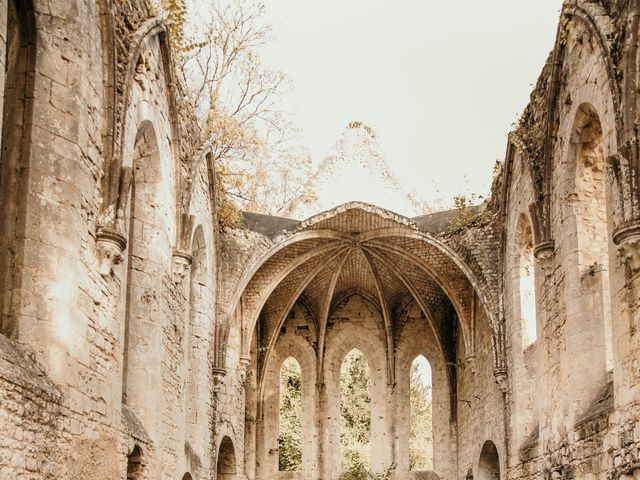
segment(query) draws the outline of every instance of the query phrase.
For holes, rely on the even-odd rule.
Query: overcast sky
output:
[[[373,127],[388,163],[402,184],[436,208],[450,207],[454,195],[475,193],[484,196],[489,192],[494,162],[504,157],[507,134],[528,102],[528,98],[554,42],[561,0],[385,0],[264,0],[267,10],[267,21],[273,25],[273,40],[262,51],[263,61],[268,67],[285,72],[293,84],[284,109],[291,111],[316,164],[326,156],[349,121],[359,120]],[[208,0],[189,0],[196,21],[205,17]]]
[[[330,0],[326,1],[266,0],[267,14],[274,27],[275,40],[264,50],[264,62],[287,73],[293,84],[289,107],[296,112],[296,120],[316,162],[324,157],[349,121],[359,120],[373,126],[390,165],[402,182],[432,203],[442,200],[449,204],[454,195],[461,193],[488,194],[494,161],[504,156],[507,134],[527,103],[530,92],[553,45],[561,0],[465,0],[456,2],[439,0]]]

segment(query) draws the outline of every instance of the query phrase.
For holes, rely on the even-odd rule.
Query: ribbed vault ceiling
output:
[[[301,236],[300,240],[277,251],[266,261],[250,282],[243,298],[246,306],[263,305],[260,311],[260,344],[262,352],[269,352],[275,343],[289,313],[296,302],[302,303],[313,318],[314,346],[321,357],[323,351],[329,317],[336,305],[351,295],[357,294],[372,302],[380,312],[389,351],[393,351],[400,315],[409,302],[414,301],[422,311],[427,327],[432,329],[444,355],[448,358],[453,354],[455,333],[458,315],[465,317],[468,312],[473,292],[469,281],[452,260],[439,247],[412,236],[416,230],[411,221],[383,210],[357,204],[342,206],[301,223],[293,234]],[[258,287],[270,282],[275,285],[261,304],[260,297],[265,295]],[[444,317],[442,311],[450,312]]]

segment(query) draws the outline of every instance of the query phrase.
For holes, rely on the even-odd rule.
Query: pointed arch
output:
[[[142,449],[139,445],[135,445],[131,452],[127,458],[127,469],[126,480],[145,480],[145,466],[144,457]]]
[[[364,353],[357,348],[353,348],[344,356],[340,368],[340,435],[341,457],[341,469],[343,473],[368,471],[371,466],[371,399],[372,391],[369,364]]]
[[[478,476],[477,474],[478,480],[501,480],[501,472],[499,454],[495,444],[491,440],[487,440],[484,444],[481,450],[477,468]]]
[[[419,354],[412,361],[409,373],[410,431],[409,440],[410,470],[429,471],[434,470],[433,431],[432,384],[432,373],[431,364],[424,355]]]
[[[574,386],[567,391],[581,414],[593,403],[610,380],[613,367],[611,272],[620,273],[611,262],[613,251],[612,237],[613,223],[611,180],[605,167],[606,149],[612,147],[605,140],[601,118],[595,107],[589,103],[578,104],[570,127],[569,140],[566,152],[566,167],[563,172],[566,176],[565,189],[561,192],[567,201],[566,226],[572,234],[567,240],[569,251],[564,262],[567,267],[567,290],[581,292],[580,298],[567,298],[567,340],[566,345],[567,353],[575,363],[585,362],[590,367],[582,372],[567,372],[567,380]],[[590,345],[588,350],[583,345]]]
[[[293,357],[289,357],[281,364],[279,379],[279,404],[278,461],[279,471],[298,471],[302,470],[303,450],[303,442],[302,387],[303,383],[302,372],[299,362]]]
[[[120,204],[126,202],[127,191],[122,191],[122,182],[126,181],[127,173],[127,137],[133,116],[128,115],[134,90],[136,73],[145,45],[152,39],[157,37],[162,71],[165,82],[168,113],[169,132],[167,133],[173,170],[172,176],[175,180],[172,193],[175,203],[173,207],[178,212],[183,212],[181,207],[183,187],[180,183],[183,176],[180,171],[181,145],[178,125],[177,102],[177,83],[173,66],[171,50],[168,39],[168,29],[163,19],[157,17],[146,20],[130,37],[130,45],[127,58],[123,63],[123,75],[122,84],[117,86],[123,93],[117,96],[118,101],[114,105],[114,127],[106,133],[108,139],[114,137],[109,147],[113,153],[112,157],[108,158],[102,185],[104,198],[101,227],[119,229],[117,210]],[[184,219],[181,214],[177,219],[181,223]]]
[[[520,317],[520,326],[522,338],[522,343],[523,349],[536,342],[537,336],[536,293],[535,265],[534,254],[534,238],[532,225],[528,218],[522,213],[518,221],[517,232],[517,250],[514,261],[516,266],[517,276],[516,283],[518,295],[516,305],[519,305]]]
[[[216,480],[238,480],[237,462],[235,448],[233,442],[229,436],[224,436],[219,446],[216,465]]]
[[[4,75],[2,96],[0,102],[2,113],[0,124],[1,138],[0,149],[0,333],[14,337],[18,331],[18,326],[9,313],[9,306],[15,302],[10,299],[18,289],[14,283],[19,281],[12,273],[21,248],[19,239],[24,236],[18,231],[24,223],[19,220],[18,206],[23,203],[21,199],[26,195],[25,186],[28,184],[31,128],[33,113],[34,89],[37,45],[36,22],[32,0],[9,0],[7,7],[7,30],[1,34],[6,38],[5,51],[0,51],[2,57],[0,75]]]
[[[160,375],[162,345],[161,310],[160,300],[154,292],[162,289],[162,279],[170,264],[170,239],[168,234],[171,218],[168,212],[169,207],[164,200],[163,184],[166,186],[155,129],[150,122],[143,122],[139,127],[131,161],[133,176],[130,205],[126,209],[125,219],[128,226],[128,255],[126,264],[124,323],[122,402],[132,409],[153,438],[156,421],[158,396],[153,393],[158,391],[157,379]]]
[[[186,402],[185,415],[187,438],[191,445],[200,453],[204,453],[208,422],[205,411],[208,393],[207,384],[207,327],[211,310],[212,298],[209,282],[209,254],[202,226],[198,224],[193,233],[190,251],[192,262],[189,273],[189,305],[185,328],[186,396]]]

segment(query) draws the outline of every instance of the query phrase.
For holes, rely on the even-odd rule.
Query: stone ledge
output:
[[[62,402],[62,396],[54,384],[47,377],[43,369],[39,366],[23,351],[22,347],[3,335],[0,335],[0,377],[6,381],[22,388],[30,392],[39,397],[58,403]]]
[[[578,435],[578,439],[581,440],[604,431],[609,425],[609,415],[614,409],[613,386],[613,381],[610,381],[601,391],[596,401],[576,422],[574,429]]]
[[[152,444],[151,440],[141,422],[130,407],[125,404],[122,404],[122,425],[123,431],[136,440],[148,445]]]

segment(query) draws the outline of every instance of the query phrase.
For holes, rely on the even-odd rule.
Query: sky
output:
[[[393,1],[371,0],[265,0],[267,21],[273,25],[273,40],[261,50],[263,63],[270,68],[283,71],[291,80],[291,90],[286,94],[284,108],[291,112],[316,165],[326,156],[349,122],[361,121],[375,129],[381,150],[393,172],[407,191],[413,191],[436,210],[451,207],[455,195],[485,195],[489,193],[495,161],[504,157],[507,136],[527,103],[532,89],[554,42],[561,0],[399,0]],[[207,0],[191,0],[197,9],[206,8]]]
[[[266,0],[267,16],[273,26],[274,40],[262,51],[265,64],[285,72],[292,81],[292,89],[287,96],[290,109],[316,164],[326,155],[347,124],[354,120],[363,121],[375,130],[387,161],[402,183],[436,207],[450,206],[455,195],[473,193],[484,196],[489,192],[495,160],[504,158],[507,134],[528,102],[529,95],[554,42],[561,0],[464,0],[460,1],[424,0],[329,0],[322,2],[298,0]]]
[[[431,367],[427,359],[423,355],[419,355],[413,360],[414,364],[416,361],[418,365],[418,371],[420,375],[422,384],[431,387],[432,385],[432,372]]]

